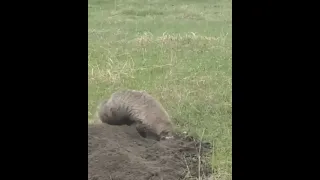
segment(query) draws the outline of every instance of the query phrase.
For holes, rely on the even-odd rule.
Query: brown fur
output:
[[[137,130],[141,136],[150,138],[154,138],[158,140],[170,137],[172,130],[172,123],[168,114],[160,103],[145,91],[128,90],[124,91],[120,91],[116,92],[111,95],[110,99],[103,101],[100,106],[98,112],[99,119],[103,122],[112,125],[123,125],[125,124],[130,125],[134,124]]]

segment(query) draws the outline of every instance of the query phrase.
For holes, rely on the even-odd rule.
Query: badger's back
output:
[[[169,115],[168,114],[163,107],[156,99],[146,92],[144,91],[126,90],[128,91],[123,91],[114,93],[112,97],[112,104],[122,110],[127,110],[125,111],[135,118],[139,118],[138,119],[134,119],[132,120],[137,120],[146,119],[144,118],[152,119],[156,121],[170,121]]]

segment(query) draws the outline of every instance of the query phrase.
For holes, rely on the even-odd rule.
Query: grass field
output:
[[[95,112],[97,104],[101,99],[109,97],[112,92],[121,89],[142,89],[147,91],[159,100],[167,110],[175,123],[183,131],[188,131],[200,136],[205,128],[204,138],[214,143],[214,150],[212,158],[212,165],[215,171],[215,179],[232,179],[232,174],[232,84],[232,23],[231,0],[89,0],[88,5],[88,101],[88,120],[92,117]]]

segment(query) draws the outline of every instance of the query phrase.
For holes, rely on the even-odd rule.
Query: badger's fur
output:
[[[137,130],[141,136],[150,138],[154,138],[158,140],[171,137],[172,129],[173,128],[172,123],[168,114],[160,103],[145,91],[126,90],[124,91],[120,91],[113,93],[109,99],[102,102],[99,108],[98,112],[98,116],[101,121],[108,124],[113,125],[123,125],[125,124],[130,125],[134,124]]]

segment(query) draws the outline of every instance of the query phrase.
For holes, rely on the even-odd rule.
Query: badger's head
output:
[[[172,126],[171,122],[167,122],[165,123],[159,124],[158,135],[159,133],[160,140],[172,139],[173,137],[173,124]]]

